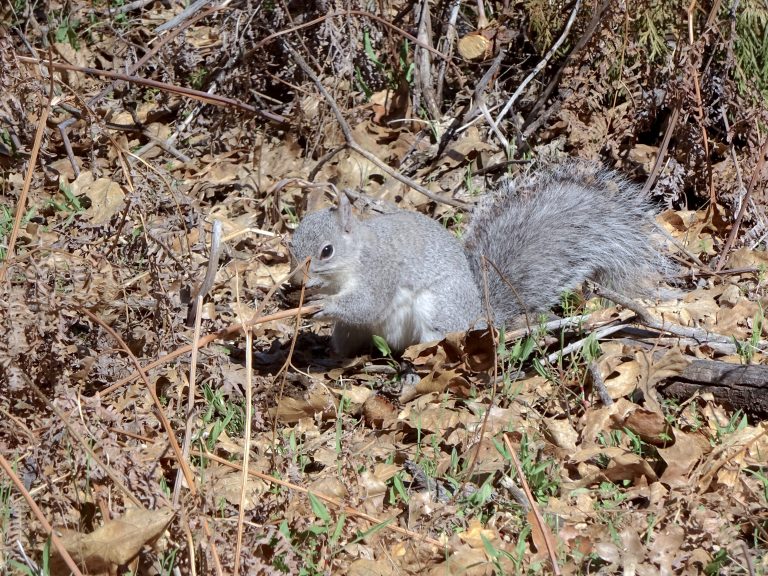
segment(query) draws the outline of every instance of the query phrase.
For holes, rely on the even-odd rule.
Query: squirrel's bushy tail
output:
[[[465,244],[478,285],[482,287],[486,281],[495,324],[507,323],[522,314],[545,310],[556,304],[563,290],[574,289],[589,278],[629,296],[648,294],[663,275],[666,260],[654,238],[653,208],[640,189],[616,173],[589,162],[572,160],[559,165],[530,172],[506,183],[477,207],[465,237]],[[491,262],[483,273],[483,256]]]

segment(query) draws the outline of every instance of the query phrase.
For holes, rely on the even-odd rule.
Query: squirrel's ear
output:
[[[354,224],[354,216],[352,212],[352,207],[346,195],[343,192],[339,194],[338,207],[337,206],[340,225],[345,232],[350,232]]]

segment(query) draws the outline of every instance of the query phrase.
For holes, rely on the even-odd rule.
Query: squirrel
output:
[[[661,277],[665,260],[653,238],[653,207],[638,187],[616,173],[591,162],[570,160],[510,179],[480,202],[461,241],[433,219],[416,212],[400,210],[363,219],[356,217],[346,196],[340,193],[337,206],[314,212],[303,218],[293,235],[291,249],[296,263],[310,258],[306,287],[323,309],[314,317],[334,320],[332,346],[339,355],[349,356],[370,344],[372,335],[382,336],[394,352],[411,345],[440,339],[449,333],[487,325],[486,296],[493,324],[510,325],[522,315],[544,311],[556,304],[564,291],[573,290],[589,278],[626,294],[647,294],[655,281]]]

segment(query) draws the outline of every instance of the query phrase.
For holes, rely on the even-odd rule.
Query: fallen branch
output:
[[[15,57],[22,63],[33,65],[41,65],[53,70],[62,70],[82,73],[95,76],[99,76],[155,88],[177,95],[191,98],[209,104],[220,106],[229,106],[260,115],[269,120],[281,123],[287,122],[286,118],[280,115],[260,109],[234,99],[188,88],[144,78],[98,69],[54,62],[49,62],[33,58],[16,55]]]
[[[694,359],[681,374],[668,384],[660,387],[660,391],[666,396],[681,399],[688,399],[695,395],[709,393],[713,395],[716,401],[751,414],[768,415],[768,366],[760,365],[740,365],[714,360]]]

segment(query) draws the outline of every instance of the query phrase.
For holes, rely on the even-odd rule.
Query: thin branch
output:
[[[647,309],[637,303],[606,287],[590,282],[596,294],[604,297],[636,313],[640,324],[659,331],[685,338],[692,338],[699,344],[709,343],[728,344],[733,345],[733,338],[697,328],[691,328],[656,319]],[[757,344],[762,349],[768,348],[768,342],[761,341]]]
[[[558,359],[568,355],[582,348],[590,339],[599,340],[611,334],[625,329],[627,327],[621,323],[616,325],[611,325],[597,330],[586,337],[570,344],[563,348],[554,352],[547,357],[547,361],[551,364],[555,363]]]
[[[613,400],[608,392],[598,366],[597,361],[591,361],[588,365],[589,372],[592,377],[592,382],[593,388],[597,393],[601,401],[604,406],[609,406],[613,404]]]
[[[721,253],[714,271],[719,271],[724,266],[737,234],[753,191],[756,185],[758,177],[762,174],[763,167],[768,149],[768,136],[766,136],[763,145],[760,150],[759,156],[755,167],[746,193],[725,245]]]
[[[253,333],[243,325],[242,329],[245,335],[246,372],[245,391],[245,426],[243,442],[242,474],[237,523],[237,532],[235,552],[235,563],[233,572],[235,576],[239,575],[244,530],[245,514],[247,506],[248,480],[249,463],[251,446],[251,424],[253,416]],[[239,280],[235,285],[237,290],[236,301],[240,305]],[[241,324],[243,321],[242,315],[240,316]]]
[[[418,46],[432,53],[436,56],[450,63],[450,58],[432,47],[422,42],[417,38],[386,20],[376,15],[366,11],[356,10],[346,10],[348,11],[333,12],[296,26],[283,30],[274,33],[260,41],[255,46],[246,56],[243,60],[247,60],[260,52],[264,45],[273,40],[284,35],[321,23],[330,18],[338,16],[359,16],[372,19],[386,27],[394,30]]]
[[[531,491],[523,470],[514,448],[509,438],[509,435],[505,433],[503,439],[515,467],[519,481],[524,491],[530,505],[530,509],[533,513],[538,527],[545,544],[555,576],[559,576],[561,573],[557,560],[557,549],[553,535],[549,525],[545,522]]]
[[[536,102],[531,109],[524,123],[525,128],[521,138],[526,139],[542,125],[545,120],[558,112],[560,108],[560,103],[548,106],[546,111],[538,117],[535,116],[540,108],[546,105],[552,92],[558,84],[564,69],[574,55],[580,52],[593,36],[602,20],[602,15],[613,0],[604,0],[594,13],[584,32],[570,51],[565,57],[545,88],[538,97]]]
[[[6,251],[6,256],[4,264],[0,269],[0,283],[4,280],[8,268],[13,259],[15,247],[25,210],[26,203],[41,146],[43,135],[48,117],[52,107],[52,100],[54,92],[53,87],[53,75],[51,75],[51,87],[48,99],[40,114],[31,152],[23,185],[17,204],[13,226],[10,233]]]
[[[458,37],[456,26],[461,0],[452,0],[449,17],[444,31],[444,35],[438,40],[438,47],[442,53],[444,51],[449,59],[452,58],[455,42]],[[445,83],[445,76],[448,60],[443,59],[440,63],[438,69],[437,89],[436,98],[440,105],[443,100],[443,87]],[[442,39],[444,41],[443,45],[439,44]]]
[[[256,477],[272,485],[277,485],[290,489],[291,491],[313,496],[333,506],[347,515],[364,519],[378,527],[385,527],[389,530],[405,536],[412,540],[430,544],[442,550],[446,545],[435,539],[399,526],[394,518],[388,518],[384,519],[375,517],[346,505],[340,500],[336,498],[254,470],[247,470],[248,475]],[[194,455],[211,460],[235,470],[243,470],[242,466],[208,452],[192,451]]]
[[[214,220],[211,233],[211,241],[209,253],[209,260],[204,278],[200,285],[196,288],[192,296],[186,322],[187,327],[191,327],[195,322],[199,308],[202,304],[202,301],[213,286],[220,259],[222,248],[222,225],[220,220]]]
[[[161,33],[174,28],[182,22],[203,8],[213,0],[196,0],[194,3],[188,6],[180,13],[173,18],[160,25],[155,28],[155,33],[159,35]]]
[[[331,108],[336,117],[348,147],[378,167],[388,175],[394,178],[417,191],[433,201],[464,209],[469,208],[465,203],[449,198],[439,196],[393,169],[374,155],[363,148],[355,141],[350,127],[334,99],[325,88],[320,80],[301,55],[287,42],[283,40],[283,45],[303,72],[313,81]]]
[[[527,86],[541,71],[549,62],[566,39],[581,7],[582,0],[576,0],[574,7],[567,22],[562,34],[530,74],[524,80],[510,98],[499,114],[496,120],[496,124],[499,124],[510,110]]]
[[[51,540],[51,542],[62,558],[71,572],[77,576],[83,576],[81,572],[57,534],[27,490],[22,482],[14,472],[10,464],[0,452],[0,467],[22,495],[44,530]]]
[[[137,508],[142,509],[146,509],[142,503],[128,488],[121,480],[119,475],[115,470],[102,460],[91,447],[91,442],[87,441],[72,425],[67,415],[46,395],[40,389],[35,382],[31,380],[28,376],[23,375],[26,384],[37,396],[56,416],[61,422],[67,430],[67,432],[80,446],[87,454],[95,466],[102,470],[107,477],[109,477],[122,494]]]
[[[415,75],[415,85],[423,98],[426,109],[432,121],[439,121],[441,116],[439,105],[438,105],[432,81],[432,61],[430,51],[423,49],[419,46],[414,46],[414,61],[416,64],[417,72]],[[431,37],[431,25],[429,5],[428,0],[422,0],[419,18],[418,33],[418,37],[424,45],[429,45]]]
[[[16,55],[17,59],[22,63],[36,65],[42,65],[54,70],[63,70],[104,77],[155,88],[184,97],[188,97],[209,104],[220,106],[229,106],[260,115],[269,120],[281,123],[288,122],[285,117],[268,111],[262,110],[234,99],[222,96],[209,94],[207,92],[181,87],[166,83],[144,78],[104,70],[61,63],[48,62],[33,58]]]
[[[151,384],[146,374],[146,371],[142,368],[137,359],[125,342],[117,333],[114,329],[86,308],[78,307],[80,311],[102,327],[119,344],[123,351],[127,354],[137,370],[151,396],[156,408],[156,414],[166,432],[167,438],[177,460],[178,464],[183,472],[190,491],[194,496],[197,492],[195,479],[185,459],[183,458],[181,450],[176,439],[175,432],[163,410],[163,406],[157,394],[155,386]]]

